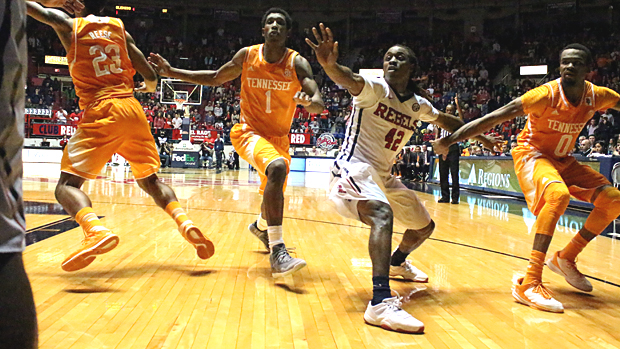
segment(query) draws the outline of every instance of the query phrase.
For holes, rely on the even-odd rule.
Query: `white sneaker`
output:
[[[534,308],[540,310],[557,313],[563,313],[564,309],[562,303],[554,299],[552,294],[542,283],[523,285],[523,278],[518,278],[512,288],[512,294],[516,301]]]
[[[406,261],[399,266],[390,266],[389,276],[391,277],[398,276],[402,276],[406,280],[423,283],[428,283],[428,275],[412,265],[407,259]]]
[[[405,333],[424,333],[424,324],[409,314],[401,308],[401,297],[397,296],[395,297],[385,299],[380,303],[374,306],[369,302],[368,306],[365,312],[364,317],[365,322],[372,325],[381,327],[388,330]]]
[[[572,286],[584,292],[593,292],[593,286],[585,276],[578,270],[574,261],[570,261],[559,257],[559,251],[553,254],[545,263],[549,268],[552,271],[564,277],[567,282]]]

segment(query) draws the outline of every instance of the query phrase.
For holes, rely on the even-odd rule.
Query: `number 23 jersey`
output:
[[[363,77],[365,81],[365,86],[359,95],[353,97],[353,110],[348,120],[345,138],[341,146],[337,161],[362,162],[369,164],[383,177],[389,176],[395,158],[412,136],[418,120],[429,122],[435,121],[439,114],[429,101],[419,95],[414,95],[407,100],[403,100],[394,92],[383,78],[371,78]]]
[[[75,18],[74,22],[73,35],[71,47],[67,55],[70,73],[74,83],[77,95],[80,99],[80,106],[83,110],[89,105],[98,100],[110,98],[117,98],[132,97],[134,85],[133,78],[135,71],[128,54],[125,31],[123,23],[119,18],[101,17],[90,15],[83,18]]]
[[[525,127],[518,137],[519,147],[534,150],[552,158],[562,158],[567,156],[573,149],[575,142],[581,131],[596,111],[604,111],[616,105],[620,99],[620,95],[611,89],[597,86],[585,80],[584,93],[579,104],[575,106],[568,101],[565,95],[559,78],[529,91],[521,97],[524,112],[529,116]]]

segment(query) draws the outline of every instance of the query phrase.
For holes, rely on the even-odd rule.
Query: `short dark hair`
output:
[[[104,9],[107,4],[107,0],[83,0],[83,3],[85,8],[88,13],[89,14],[98,15],[102,13]]]
[[[586,55],[586,60],[587,65],[592,63],[592,54],[590,50],[585,46],[581,44],[577,43],[573,43],[566,46],[562,49],[561,53],[565,51],[565,50],[572,49],[578,50],[584,52]]]
[[[281,14],[285,17],[286,25],[287,30],[290,30],[292,27],[292,23],[293,21],[290,15],[284,9],[275,7],[271,7],[273,8],[268,9],[263,16],[261,22],[263,28],[266,24],[267,18],[270,14],[275,13]]]

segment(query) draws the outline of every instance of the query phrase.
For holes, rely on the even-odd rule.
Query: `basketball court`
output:
[[[23,255],[37,306],[41,348],[417,348],[620,348],[620,242],[613,234],[596,238],[579,258],[580,271],[589,276],[595,289],[590,295],[579,292],[546,268],[544,276],[556,298],[564,304],[565,314],[546,313],[515,303],[511,295],[512,278],[525,270],[533,238],[531,230],[535,218],[519,200],[462,191],[460,205],[438,204],[439,187],[431,185],[415,185],[420,197],[438,226],[431,238],[409,257],[412,263],[430,276],[427,284],[391,280],[392,289],[404,297],[403,308],[425,324],[425,335],[404,335],[364,324],[363,313],[372,295],[371,265],[367,250],[369,230],[361,224],[340,217],[326,200],[327,174],[292,172],[285,198],[284,238],[293,255],[307,260],[308,266],[292,276],[275,280],[270,276],[269,255],[247,228],[259,211],[261,198],[257,193],[258,175],[247,170],[216,172],[212,170],[174,169],[161,170],[160,177],[173,188],[190,217],[215,242],[216,254],[206,262],[197,258],[194,248],[183,240],[172,220],[139,188],[125,167],[108,167],[97,181],[88,182],[84,187],[103,223],[121,237],[119,246],[81,271],[65,273],[59,263],[79,245],[83,232],[53,199],[60,166],[52,164],[25,166],[24,183],[29,245]],[[581,227],[587,213],[570,211],[560,220],[550,251],[562,248]],[[398,233],[393,236],[393,247],[401,240]]]

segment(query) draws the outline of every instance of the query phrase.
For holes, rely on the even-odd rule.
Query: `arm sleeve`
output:
[[[381,79],[377,78],[371,78],[363,77],[365,84],[362,90],[359,95],[353,97],[353,101],[361,108],[367,108],[372,106],[376,103],[382,98],[389,95],[389,90],[385,83]]]
[[[418,98],[418,101],[420,105],[419,118],[421,120],[425,122],[432,122],[436,120],[439,116],[439,112],[427,99],[423,98]]]
[[[525,93],[525,94],[521,96],[521,99],[524,112],[530,115],[534,114],[537,115],[541,115],[546,108],[550,106],[549,88],[546,85],[542,85]]]
[[[620,94],[608,88],[603,87],[599,87],[596,92],[596,110],[600,111],[604,111],[617,105],[620,100]]]

